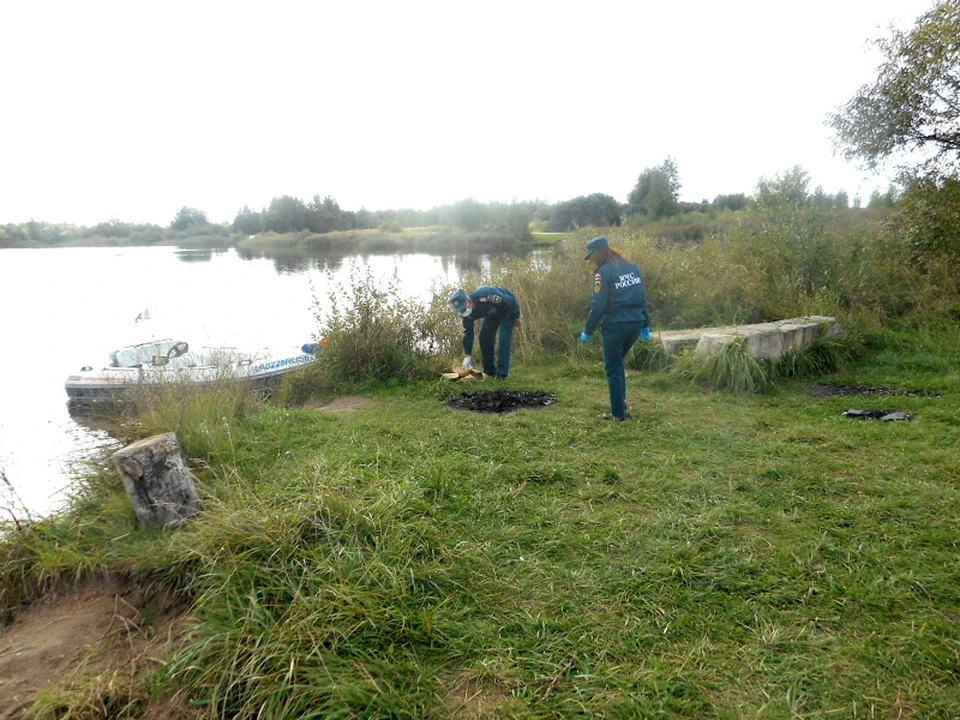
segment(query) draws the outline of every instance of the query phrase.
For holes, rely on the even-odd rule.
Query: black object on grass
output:
[[[509,412],[523,408],[540,408],[556,404],[556,397],[551,393],[535,391],[520,391],[502,390],[500,391],[487,391],[467,392],[446,402],[447,406],[455,409],[466,410],[484,413],[500,413]]]

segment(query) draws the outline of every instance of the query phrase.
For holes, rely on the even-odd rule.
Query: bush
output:
[[[441,345],[438,339],[439,314],[415,301],[402,299],[395,275],[385,288],[376,287],[371,279],[363,280],[349,289],[330,293],[328,316],[323,320],[318,303],[316,314],[326,343],[316,370],[320,377],[317,386],[331,389],[373,381],[408,381],[427,377],[439,371],[438,357]]]

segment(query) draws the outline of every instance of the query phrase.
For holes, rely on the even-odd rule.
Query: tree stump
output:
[[[160,529],[180,524],[199,512],[201,508],[194,477],[186,465],[186,457],[175,434],[171,432],[138,441],[114,453],[113,460],[122,477],[125,488],[134,506],[137,518],[141,527]]]

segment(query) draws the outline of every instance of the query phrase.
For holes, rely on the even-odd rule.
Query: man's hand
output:
[[[590,337],[586,332],[582,332],[580,336],[580,341],[583,343],[589,343],[590,341]]]

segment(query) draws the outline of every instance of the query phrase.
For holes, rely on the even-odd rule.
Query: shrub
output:
[[[412,380],[427,377],[438,370],[437,358],[441,343],[437,341],[439,314],[413,300],[404,300],[398,288],[398,280],[395,275],[385,288],[378,287],[368,278],[359,282],[349,289],[330,293],[328,317],[322,319],[318,303],[316,313],[326,345],[316,371],[322,379],[321,385],[330,388],[373,381]]]

